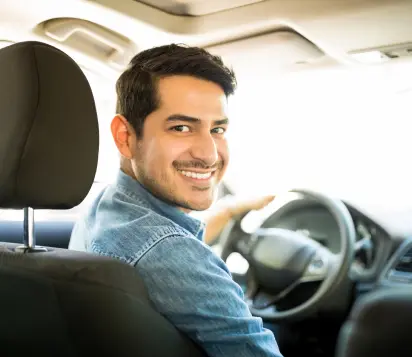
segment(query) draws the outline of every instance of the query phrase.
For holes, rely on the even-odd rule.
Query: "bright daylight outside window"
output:
[[[387,64],[370,66],[362,65],[345,68],[341,67],[283,73],[278,72],[271,76],[269,68],[256,70],[255,75],[239,79],[239,89],[231,104],[231,165],[226,178],[228,186],[237,193],[255,195],[276,192],[294,187],[305,187],[333,194],[339,197],[354,198],[368,204],[395,207],[412,205],[410,183],[412,179],[412,171],[408,164],[410,151],[409,106],[412,96],[412,57],[410,61],[393,61]]]

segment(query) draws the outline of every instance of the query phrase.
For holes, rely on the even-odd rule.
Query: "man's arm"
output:
[[[210,248],[194,238],[178,236],[171,236],[164,239],[151,249],[138,261],[136,266],[144,281],[150,297],[157,310],[173,323],[176,327],[187,335],[203,348],[210,357],[280,357],[281,355],[272,332],[263,328],[261,319],[252,316],[243,298],[243,293],[239,285],[233,281],[224,262],[213,253]]]
[[[234,214],[230,208],[224,208],[206,220],[206,225],[204,238],[204,242],[208,245],[212,245],[219,236],[225,227],[232,218],[234,218]]]
[[[254,200],[242,202],[237,204],[233,204],[220,210],[218,213],[207,219],[206,223],[206,227],[204,240],[206,244],[211,245],[218,237],[223,230],[226,225],[232,218],[234,219],[239,216],[241,216],[248,212],[252,210],[258,210],[263,208],[271,202],[272,202],[275,197],[273,196],[266,196]]]

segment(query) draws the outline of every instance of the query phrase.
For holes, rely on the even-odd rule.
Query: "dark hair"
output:
[[[215,56],[201,48],[172,44],[153,48],[138,53],[130,62],[129,67],[119,78],[116,83],[117,101],[116,109],[117,113],[122,115],[128,120],[135,130],[138,137],[142,136],[144,120],[151,113],[156,110],[159,104],[159,99],[157,95],[157,81],[161,78],[177,75],[187,75],[213,82],[219,85],[225,93],[227,97],[234,93],[237,85],[235,75],[233,71],[224,65],[222,60],[219,56]]]

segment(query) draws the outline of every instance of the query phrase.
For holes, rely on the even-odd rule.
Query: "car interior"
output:
[[[266,207],[229,223],[211,248],[228,264],[234,280],[240,284],[252,314],[261,317],[265,326],[273,331],[283,356],[326,356],[331,357],[412,356],[412,348],[408,339],[412,321],[412,173],[409,167],[410,133],[407,127],[412,87],[412,4],[411,0],[224,0],[68,0],[56,2],[51,0],[15,1],[0,0],[0,245],[1,304],[5,307],[0,324],[0,339],[4,355],[83,356],[95,353],[104,356],[203,356],[203,351],[154,310],[136,270],[113,259],[67,250],[74,223],[91,201],[115,177],[120,160],[110,137],[109,123],[115,112],[114,83],[134,53],[169,42],[200,46],[219,56],[235,69],[240,87],[229,103],[231,160],[218,200],[276,193],[276,199]],[[199,214],[206,218],[213,210]]]

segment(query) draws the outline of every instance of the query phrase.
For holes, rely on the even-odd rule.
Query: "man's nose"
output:
[[[205,165],[210,166],[214,165],[218,160],[218,156],[217,147],[214,139],[211,133],[203,133],[194,139],[191,151],[191,154],[193,158],[203,162]]]

